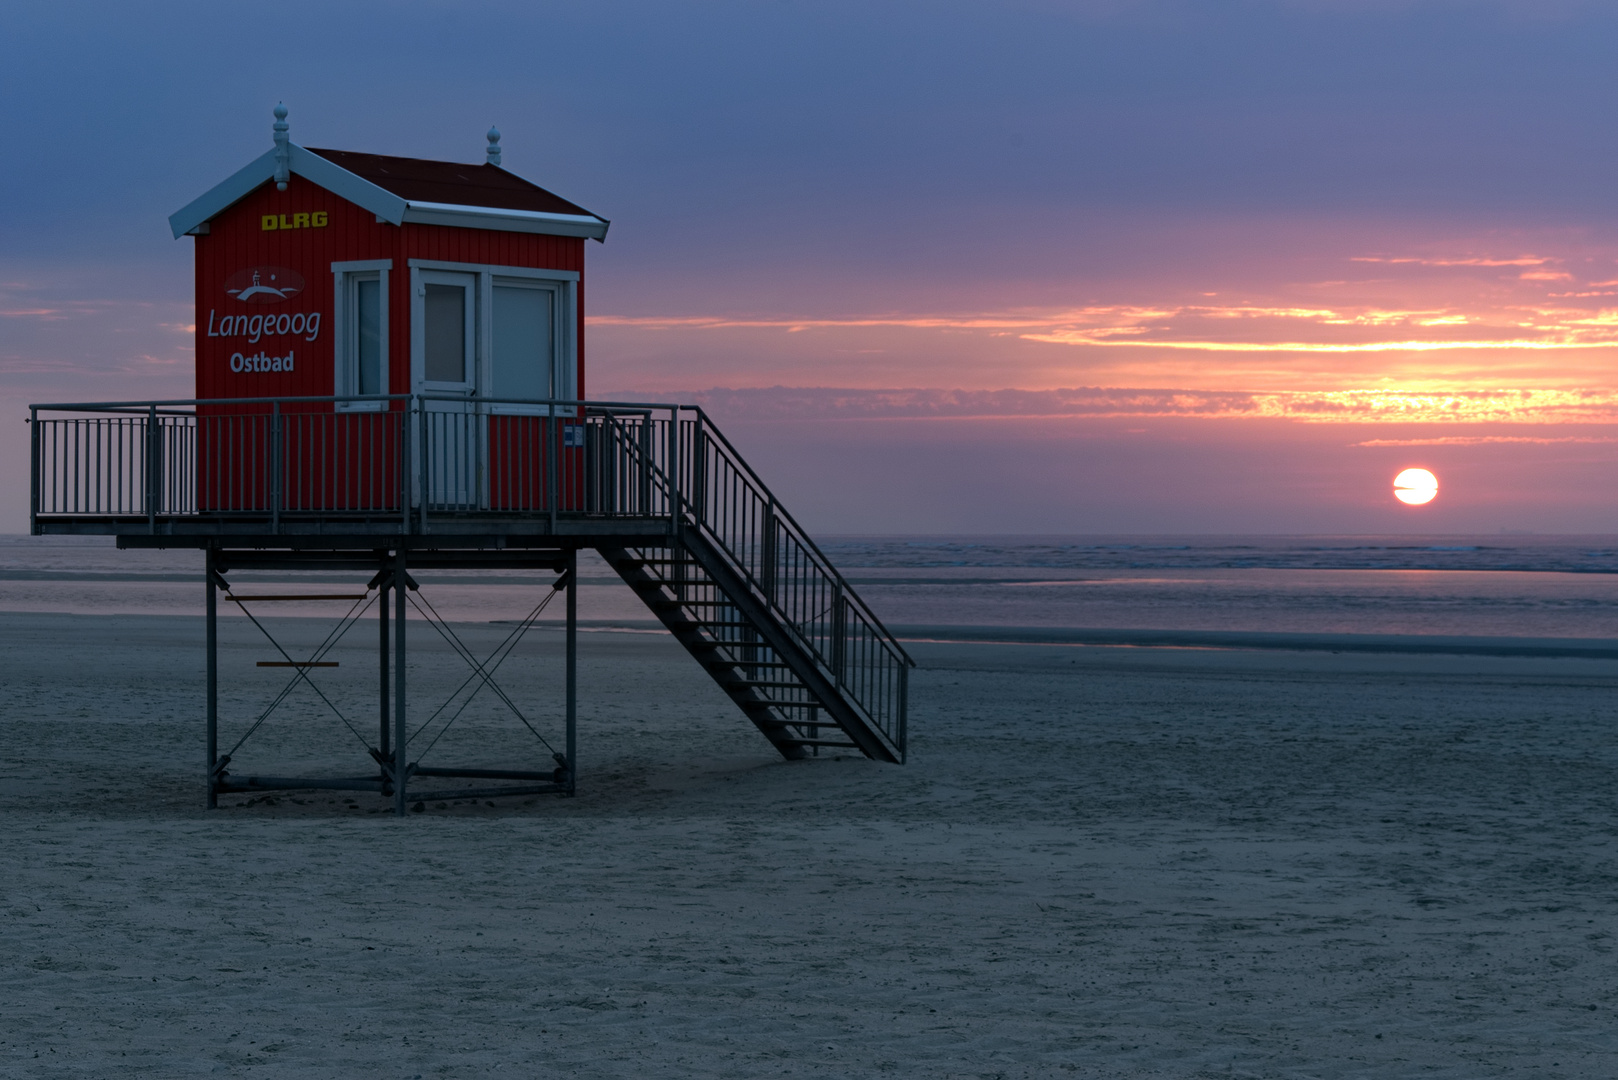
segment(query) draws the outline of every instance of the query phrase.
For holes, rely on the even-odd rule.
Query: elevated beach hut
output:
[[[414,480],[415,498],[440,509],[518,508],[537,505],[550,451],[558,452],[565,507],[579,505],[582,430],[568,424],[538,425],[532,417],[559,415],[552,401],[580,401],[586,392],[583,328],[585,243],[606,238],[608,221],[500,167],[500,134],[491,128],[484,163],[475,165],[303,147],[290,140],[285,107],[277,106],[273,148],[170,217],[174,236],[195,236],[196,399],[236,402],[199,409],[199,498],[202,509],[225,512],[265,510],[278,495],[281,511],[397,511],[402,497],[398,424],[376,414],[403,411],[412,395],[425,405],[415,448],[435,451]],[[272,491],[257,463],[270,455],[275,437],[283,440],[280,492]]]
[[[481,165],[303,147],[290,140],[286,108],[276,107],[271,149],[170,217],[173,234],[196,241],[196,398],[40,404],[31,407],[31,525],[35,534],[113,534],[121,548],[195,547],[204,551],[207,626],[206,791],[210,807],[221,794],[306,788],[385,792],[402,814],[411,800],[574,792],[577,781],[577,564],[580,550],[595,550],[785,758],[839,748],[898,763],[906,754],[908,655],[700,407],[586,399],[584,272],[586,241],[605,239],[607,220],[501,167],[500,134],[491,128]],[[435,622],[412,570],[547,570],[557,577],[510,640],[513,648],[551,597],[566,595],[564,731],[555,743],[538,731],[478,658],[462,645],[473,681],[503,701],[545,748],[540,760],[493,766],[425,760],[439,741],[411,724],[406,692],[407,609]],[[253,607],[310,595],[241,594],[229,575],[254,569],[364,573],[364,587],[314,599],[353,604],[319,649],[295,656],[255,617],[276,654],[258,665],[288,669],[287,689],[221,753],[217,604]],[[367,774],[272,776],[245,767],[243,743],[300,686],[337,712],[318,684],[331,643],[374,606],[378,619],[378,709],[371,737],[336,715],[365,745]]]

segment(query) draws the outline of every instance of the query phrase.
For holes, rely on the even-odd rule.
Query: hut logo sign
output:
[[[276,231],[309,228],[325,228],[328,224],[328,213],[324,211],[288,214],[267,214],[261,216],[261,231]]]
[[[283,267],[269,266],[258,266],[238,271],[230,276],[225,283],[225,292],[240,302],[256,304],[269,304],[280,303],[301,293],[305,283],[301,274]]]
[[[257,344],[261,339],[291,335],[299,336],[310,342],[317,340],[321,322],[321,312],[290,312],[255,314],[217,314],[215,309],[209,310],[205,335],[210,338],[244,337],[251,344]],[[304,291],[305,281],[299,272],[278,266],[254,266],[232,273],[224,283],[225,293],[238,303],[250,305],[278,304],[297,297]],[[253,357],[240,357],[246,368],[237,368],[233,358],[233,370],[291,370],[291,356],[289,352],[284,366],[255,367]]]
[[[232,373],[253,372],[294,372],[295,357],[293,350],[289,350],[285,356],[270,356],[263,351],[246,357],[241,352],[233,353],[229,360]]]
[[[261,338],[291,335],[298,335],[311,342],[317,339],[321,321],[320,312],[273,315],[225,315],[219,318],[211,308],[206,333],[208,337],[246,337],[250,344],[256,344]]]

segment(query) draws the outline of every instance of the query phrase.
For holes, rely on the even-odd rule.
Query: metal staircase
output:
[[[643,465],[676,505],[669,544],[652,547],[599,546],[597,550],[786,759],[799,759],[827,748],[854,749],[873,759],[902,763],[905,757],[908,674],[911,658],[700,410],[690,410],[670,441],[633,430],[641,418],[610,417],[601,430],[615,447],[670,447]],[[677,463],[674,484],[663,473],[670,458]]]

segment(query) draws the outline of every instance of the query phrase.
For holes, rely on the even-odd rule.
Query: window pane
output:
[[[357,337],[355,353],[357,364],[357,393],[364,395],[384,393],[382,375],[383,365],[380,309],[381,301],[379,280],[358,280],[355,293]]]
[[[552,305],[553,292],[545,289],[496,286],[493,290],[492,365],[492,397],[511,399],[546,399],[552,397],[552,376],[554,343]]]
[[[466,378],[466,289],[453,285],[427,284],[424,305],[425,332],[424,337],[425,367],[425,380],[441,382],[464,382]]]

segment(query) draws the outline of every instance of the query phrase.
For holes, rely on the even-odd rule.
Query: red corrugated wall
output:
[[[399,259],[400,228],[376,222],[374,215],[295,175],[282,193],[270,181],[210,222],[210,233],[196,237],[196,397],[201,398],[316,396],[334,394],[333,301],[332,262],[369,259]],[[276,303],[243,303],[225,292],[231,276],[256,267],[284,267],[303,277],[302,294]],[[210,318],[216,331],[225,316],[319,314],[319,333],[261,335],[256,343],[247,336],[209,336]],[[290,350],[296,355],[293,372],[231,371],[232,354],[283,356]],[[295,214],[327,213],[326,226],[265,231],[261,221],[266,214],[295,221]],[[393,340],[400,345],[407,341],[403,333]]]
[[[577,383],[581,399],[585,395],[584,239],[439,226],[378,224],[372,214],[294,174],[284,193],[269,182],[211,221],[209,234],[196,237],[196,397],[325,396],[334,393],[332,262],[392,259],[389,303],[390,391],[410,393],[409,364],[410,306],[408,260],[414,258],[476,264],[566,270],[581,274],[577,300]],[[321,314],[321,327],[315,341],[291,333],[250,342],[246,337],[209,337],[210,314],[216,329],[224,315]],[[226,294],[226,282],[236,273],[259,266],[289,268],[304,278],[304,290],[296,299],[264,304],[245,304]],[[283,355],[290,349],[297,355],[293,373],[230,371],[232,353]],[[287,216],[324,211],[328,216],[326,227],[266,231],[261,227],[264,215]]]

